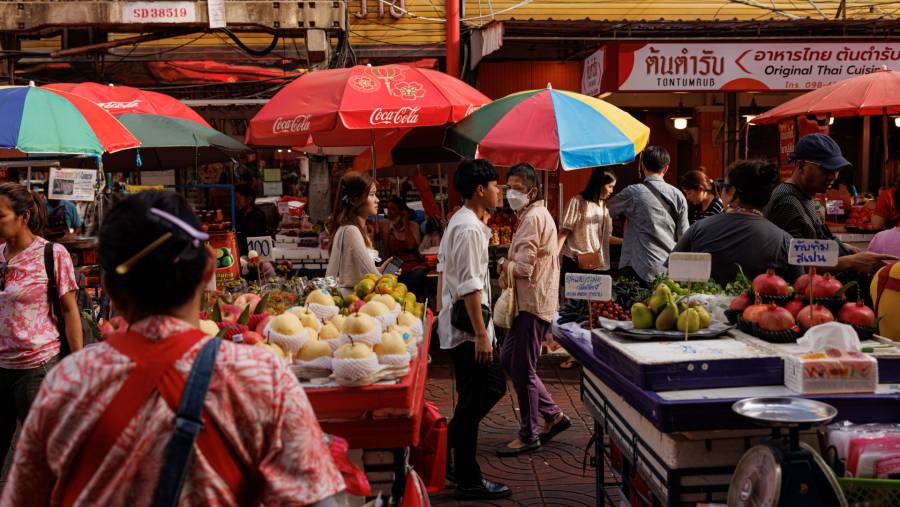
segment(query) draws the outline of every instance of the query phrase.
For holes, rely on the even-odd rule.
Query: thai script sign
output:
[[[607,301],[611,299],[612,293],[612,278],[608,275],[570,273],[566,273],[565,278],[565,297],[568,299],[578,299],[598,301]]]
[[[828,267],[838,265],[839,249],[838,242],[831,240],[805,239],[792,239],[789,246],[788,259],[789,264],[793,265],[808,266],[823,266]]]
[[[635,91],[669,91],[710,90],[747,91],[816,89],[848,78],[873,72],[885,66],[889,69],[900,70],[900,44],[895,42],[823,43],[777,43],[746,44],[738,43],[667,43],[621,44],[619,59],[619,89]]]

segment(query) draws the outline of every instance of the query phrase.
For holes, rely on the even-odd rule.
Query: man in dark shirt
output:
[[[838,241],[816,212],[813,196],[818,193],[824,193],[833,185],[841,169],[852,166],[842,155],[840,148],[832,138],[824,134],[814,133],[803,137],[797,144],[790,160],[795,163],[795,170],[790,178],[776,187],[769,203],[765,209],[765,217],[795,238],[808,239],[837,240],[841,250],[841,256],[834,271],[854,271],[862,273],[873,273],[884,265],[884,261],[896,259],[896,257],[861,251],[857,248]]]
[[[244,184],[235,186],[236,220],[235,226],[237,233],[237,237],[238,247],[241,255],[247,255],[248,251],[247,238],[259,237],[269,235],[267,222],[265,214],[255,203],[255,191],[251,186]]]

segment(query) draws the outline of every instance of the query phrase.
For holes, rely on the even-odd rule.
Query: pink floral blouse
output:
[[[0,294],[0,369],[23,369],[34,368],[46,363],[60,352],[59,334],[55,322],[51,320],[47,289],[48,280],[44,260],[44,246],[48,241],[36,236],[32,244],[8,262],[5,288]],[[62,245],[55,244],[53,248],[55,269],[59,297],[76,290],[77,286],[71,257]],[[0,248],[0,262],[7,262],[5,254],[6,248],[4,243]]]
[[[216,424],[240,461],[259,472],[262,505],[308,505],[343,491],[344,482],[331,457],[311,405],[296,378],[280,359],[266,349],[224,341],[219,351],[204,410]],[[70,477],[73,461],[100,415],[121,387],[135,363],[104,342],[67,357],[48,374],[20,434],[8,480],[0,501],[1,506],[59,505],[64,491],[59,478]],[[173,431],[174,413],[156,390],[121,435],[79,497],[76,505],[115,505],[144,506],[152,503],[166,445]],[[196,449],[181,495],[181,504],[226,506],[237,505],[237,500],[205,456]],[[174,318],[154,316],[134,324],[130,329],[155,341],[191,329],[189,324]],[[205,338],[174,364],[185,378]]]

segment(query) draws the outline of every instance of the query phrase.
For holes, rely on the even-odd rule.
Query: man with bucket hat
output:
[[[813,133],[801,138],[790,157],[791,161],[795,163],[795,168],[790,178],[776,187],[765,210],[765,216],[772,222],[796,238],[831,240],[837,241],[840,247],[841,256],[834,271],[853,271],[868,274],[873,273],[883,266],[885,260],[896,260],[895,256],[864,252],[835,238],[828,227],[822,221],[816,212],[814,198],[816,194],[826,192],[835,182],[841,169],[853,166],[844,158],[838,145],[831,137],[820,133]]]

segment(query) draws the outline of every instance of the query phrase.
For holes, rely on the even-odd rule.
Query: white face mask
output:
[[[529,196],[525,194],[514,189],[509,189],[506,193],[506,198],[512,210],[517,211],[529,204]]]

